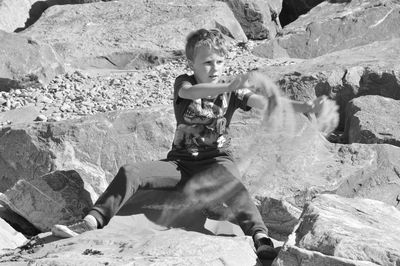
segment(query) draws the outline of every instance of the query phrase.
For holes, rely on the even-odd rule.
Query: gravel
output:
[[[23,89],[12,89],[8,92],[0,92],[0,113],[15,109],[30,106],[35,106],[41,114],[35,121],[56,121],[77,118],[98,113],[116,110],[141,108],[157,105],[168,105],[172,103],[174,79],[179,75],[185,73],[191,73],[187,67],[186,60],[182,57],[173,61],[146,69],[118,71],[112,70],[75,70],[56,77],[46,86],[35,88],[30,87]],[[256,57],[249,52],[256,44],[255,40],[247,43],[240,43],[230,46],[226,70],[224,74],[226,80],[235,75],[247,72],[272,63],[269,59]],[[0,121],[0,126],[9,125],[13,121]]]

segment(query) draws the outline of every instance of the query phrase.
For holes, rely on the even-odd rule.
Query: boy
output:
[[[253,107],[262,109],[267,107],[268,101],[262,96],[254,94],[248,89],[251,87],[248,75],[237,77],[231,84],[219,83],[224,70],[225,57],[227,50],[224,37],[218,30],[210,30],[200,29],[187,36],[186,53],[188,64],[195,74],[191,75],[184,74],[176,78],[174,88],[174,108],[177,126],[171,150],[164,160],[131,164],[121,167],[119,171],[104,193],[99,198],[89,213],[85,216],[83,220],[71,226],[55,225],[52,230],[54,235],[62,237],[71,237],[83,232],[104,227],[123,205],[138,189],[154,188],[177,188],[183,186],[188,195],[201,197],[204,192],[217,191],[212,199],[202,198],[215,202],[220,202],[229,206],[245,234],[253,237],[257,255],[261,259],[274,259],[277,255],[260,214],[244,186],[239,180],[240,174],[230,154],[227,130],[234,111],[238,108],[249,110]],[[313,112],[321,105],[316,101],[312,103],[293,102],[294,110],[301,112]],[[212,180],[217,180],[218,185],[209,185]]]

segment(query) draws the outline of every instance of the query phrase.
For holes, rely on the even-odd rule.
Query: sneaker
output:
[[[254,243],[256,251],[257,257],[261,260],[272,260],[276,258],[278,254],[278,253],[275,249],[273,243],[271,239],[266,237],[262,237],[262,238],[255,240]]]
[[[64,225],[54,225],[51,231],[53,235],[59,237],[64,238],[68,238],[76,236],[84,232],[93,230],[97,229],[97,227],[86,220],[80,220],[78,222],[68,226]]]

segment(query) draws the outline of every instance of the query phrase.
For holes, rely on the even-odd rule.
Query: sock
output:
[[[253,241],[255,241],[261,238],[269,238],[267,234],[262,232],[257,232],[253,237]]]
[[[97,229],[98,227],[98,223],[95,217],[89,214],[87,215],[82,219],[87,222],[87,223],[90,227],[95,228]]]

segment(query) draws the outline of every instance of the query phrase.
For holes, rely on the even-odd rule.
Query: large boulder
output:
[[[371,144],[372,143],[386,143],[398,146],[400,146],[400,134],[399,130],[400,120],[398,113],[400,109],[400,101],[385,97],[368,95],[356,98],[349,102],[347,109],[345,130],[346,138],[348,143],[354,143],[354,142]]]
[[[58,56],[50,46],[41,42],[25,36],[21,36],[14,33],[8,33],[0,30],[0,91],[7,91],[11,88],[18,88],[30,86],[38,86],[47,84],[53,78],[57,75],[65,72],[63,64]]]
[[[245,33],[248,38],[257,40],[268,39],[273,39],[276,35],[281,29],[279,20],[278,15],[280,12],[282,4],[281,0],[268,1],[256,0],[249,1],[239,0],[224,0],[224,2],[227,2],[229,6],[232,10],[243,29]]]
[[[318,196],[304,208],[298,227],[283,247],[273,265],[277,266],[318,265],[396,265],[400,264],[400,232],[398,224],[400,223],[400,211],[392,206],[387,205],[381,202],[367,199],[354,199],[344,198],[334,195],[325,194]]]
[[[90,67],[102,68],[133,69],[164,62],[181,53],[184,47],[186,35],[197,28],[218,28],[225,34],[239,41],[248,41],[240,25],[226,3],[209,0],[193,1],[195,0],[185,1],[185,5],[179,0],[169,1],[165,0],[161,1],[139,1],[122,0],[109,2],[101,2],[83,5],[60,5],[49,8],[34,25],[21,33],[23,34],[48,43],[73,67],[85,68]]]
[[[128,162],[146,161],[165,158],[173,136],[175,123],[172,107],[155,107],[137,111],[125,111],[102,114],[84,119],[51,123],[22,124],[3,129],[0,135],[2,181],[2,202],[32,223],[43,230],[47,229],[54,222],[63,221],[71,214],[75,220],[90,207],[111,180],[120,166]],[[400,187],[396,170],[400,168],[400,162],[392,158],[400,158],[400,151],[398,147],[387,145],[334,145],[325,140],[311,123],[303,116],[296,116],[292,130],[296,134],[286,135],[280,131],[272,132],[261,126],[259,114],[237,112],[231,126],[234,153],[243,174],[242,180],[257,201],[266,223],[275,237],[283,240],[293,229],[304,205],[315,195],[324,191],[351,196],[360,196],[381,200],[396,206]],[[74,170],[78,174],[65,178],[56,171]],[[64,180],[76,180],[70,183]],[[76,193],[70,195],[64,191]],[[82,187],[81,191],[75,185]]]
[[[55,5],[74,4],[81,4],[85,3],[98,2],[103,0],[46,0],[44,1],[38,0],[2,0],[0,3],[0,30],[3,30],[7,32],[11,32],[18,31],[27,27],[34,23],[48,7]],[[109,0],[104,0],[105,1],[111,1]]]
[[[116,173],[119,167],[128,162],[143,161],[158,159],[165,157],[170,147],[175,126],[175,121],[172,108],[166,107],[155,107],[141,110],[129,110],[106,113],[80,119],[48,123],[40,122],[36,123],[18,124],[2,128],[0,132],[0,165],[1,173],[0,192],[3,192],[14,185],[20,179],[24,179],[29,182],[56,170],[75,170],[92,187],[89,191],[94,191],[94,197],[105,189],[108,183]]]
[[[389,145],[371,145],[357,144],[347,145],[330,143],[320,135],[315,126],[300,116],[295,119],[296,124],[295,129],[288,127],[281,131],[260,128],[259,121],[243,118],[238,120],[245,122],[236,124],[232,131],[236,145],[236,153],[239,166],[243,173],[243,181],[252,195],[256,198],[265,222],[273,235],[277,239],[283,239],[291,233],[305,204],[318,194],[328,191],[332,193],[350,197],[361,197],[379,200],[398,207],[398,200],[400,193],[400,182],[397,169],[400,169],[400,148]]]
[[[312,58],[336,51],[355,47],[377,41],[384,40],[388,40],[400,37],[400,31],[398,30],[400,26],[400,4],[394,0],[354,0],[350,1],[325,1],[315,7],[307,14],[300,17],[295,21],[283,28],[281,35],[275,39],[281,47],[286,50],[287,54],[291,57],[296,58]],[[261,56],[266,55],[263,50],[270,50],[271,43],[266,43],[257,48],[257,54]]]
[[[45,244],[47,239],[51,241],[57,240],[46,234],[40,235],[38,239],[28,245],[2,256],[2,262],[9,263],[25,263],[29,261],[34,261],[38,265],[124,265],[128,264],[147,265],[153,264],[160,265],[228,265],[232,266],[259,265],[249,237],[216,236],[203,234],[198,232],[179,229],[170,229],[150,223],[141,216],[120,217],[116,216],[108,226],[101,230],[90,231],[73,238],[61,240]],[[24,256],[18,256],[23,252]]]
[[[287,63],[263,67],[259,70],[269,76],[276,81],[285,93],[291,98],[301,100],[309,100],[321,95],[327,95],[339,105],[340,119],[339,129],[344,130],[347,103],[353,98],[364,95],[379,95],[395,99],[400,99],[400,64],[398,59],[395,55],[400,54],[400,37],[389,41],[375,42],[367,45],[335,52],[309,60],[286,60]]]

